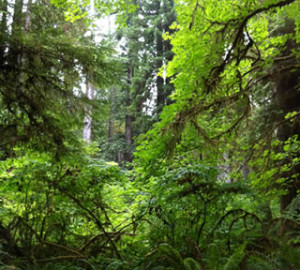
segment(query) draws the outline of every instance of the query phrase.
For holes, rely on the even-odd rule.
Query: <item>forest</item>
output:
[[[288,270],[300,270],[300,0],[21,0],[0,0],[0,270]]]

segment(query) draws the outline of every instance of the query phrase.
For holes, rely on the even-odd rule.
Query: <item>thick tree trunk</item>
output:
[[[274,80],[276,93],[274,99],[281,112],[281,119],[278,120],[280,124],[277,130],[277,135],[278,139],[284,142],[293,136],[298,136],[298,141],[300,138],[300,119],[299,117],[292,122],[288,121],[285,121],[286,114],[290,112],[300,112],[300,93],[299,89],[300,83],[300,68],[294,68],[283,72],[278,72]],[[288,193],[281,198],[281,211],[284,212],[297,195],[297,191],[300,187],[300,164],[293,165],[290,159],[283,162],[290,163],[292,167],[289,172],[283,173],[283,177],[287,178],[286,186]],[[292,55],[294,49],[299,48],[299,45],[289,38],[286,44],[285,51],[281,54],[282,58]],[[299,61],[295,58],[287,57],[287,60],[280,61],[274,65],[279,70],[281,70],[285,67],[292,66],[296,64],[299,65]],[[294,22],[288,21],[283,29],[279,29],[279,35],[289,33],[294,34]],[[296,153],[293,153],[291,158],[300,157],[300,152]],[[292,178],[292,175],[297,175],[296,178]]]
[[[19,248],[15,241],[12,237],[10,231],[1,224],[1,221],[0,224],[0,239],[4,253],[2,258],[1,259],[5,261],[5,257],[6,257],[8,253],[10,257],[12,255],[16,257],[20,257],[24,256],[24,255]],[[7,269],[9,268],[4,268]]]
[[[298,90],[300,83],[300,69],[299,71],[282,73],[277,77],[276,84],[276,90],[277,88],[276,99],[277,103],[282,112],[282,121],[284,121],[284,117],[287,113],[295,111],[300,111],[300,92]],[[281,208],[282,212],[285,211],[290,204],[297,195],[297,192],[300,188],[300,164],[292,166],[291,172],[286,173],[282,176],[287,178],[287,189],[288,193],[281,198]],[[293,136],[297,135],[299,141],[300,137],[300,120],[299,118],[292,122],[284,122],[277,130],[277,135],[278,139],[284,142]],[[294,153],[295,156],[293,158],[299,157],[300,153]],[[298,175],[295,179],[291,178],[292,175]],[[287,164],[291,162],[290,160],[286,160]]]

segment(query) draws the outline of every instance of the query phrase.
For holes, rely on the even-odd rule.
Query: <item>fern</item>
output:
[[[70,262],[61,262],[51,263],[53,262],[42,265],[37,265],[39,264],[31,265],[27,265],[26,268],[21,268],[24,270],[84,270],[85,268],[78,266],[75,265]],[[18,268],[11,268],[14,269],[20,269]],[[6,269],[11,269],[9,268],[3,268]]]
[[[0,269],[1,270],[21,270],[21,269],[14,266],[4,265],[5,266],[1,266]]]
[[[185,259],[184,260],[184,269],[187,270],[200,270],[202,269],[199,263],[193,259],[191,258],[187,258]]]
[[[293,247],[287,244],[283,243],[280,244],[280,249],[276,256],[277,262],[276,260],[278,268],[283,269],[300,269],[300,259],[299,261],[300,255],[300,248]]]
[[[243,245],[239,247],[229,259],[225,265],[224,270],[236,270],[240,269],[240,265],[241,263],[244,259],[246,255],[245,250],[246,244],[243,244]]]
[[[247,263],[248,268],[252,270],[272,270],[274,269],[273,265],[265,260],[258,256],[250,256],[249,261]]]
[[[109,265],[106,269],[107,270],[123,270],[128,269],[128,264],[125,262],[119,261],[115,261],[110,264]]]
[[[175,270],[171,267],[158,266],[151,269],[152,270]]]
[[[146,268],[144,269],[151,270],[200,270],[202,269],[199,263],[193,259],[191,258],[187,258],[183,259],[179,252],[171,246],[167,244],[161,244],[156,250],[156,251],[151,253],[151,257],[147,264]]]
[[[181,270],[183,266],[183,261],[181,256],[179,252],[168,244],[163,244],[159,246],[157,250],[160,257],[166,261],[168,265],[169,266],[173,267],[175,269]]]

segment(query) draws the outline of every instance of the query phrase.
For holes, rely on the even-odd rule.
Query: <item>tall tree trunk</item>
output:
[[[12,28],[12,34],[13,38],[16,37],[21,37],[19,35],[23,26],[22,22],[23,20],[22,12],[23,6],[23,0],[15,0],[13,15]]]
[[[32,0],[28,0],[26,11],[25,21],[25,25],[24,26],[26,34],[28,34],[30,29],[31,21],[31,10]]]
[[[108,140],[111,140],[113,136],[114,125],[113,112],[113,106],[111,106],[115,103],[114,100],[114,89],[112,89],[110,93],[110,102],[111,102],[109,115],[108,130]]]
[[[163,14],[167,15],[168,16],[164,16],[163,25],[163,29],[164,33],[169,32],[171,35],[174,31],[175,30],[169,28],[176,19],[176,14],[174,8],[174,1],[172,0],[166,0],[164,1],[163,10]],[[165,105],[170,105],[172,102],[170,98],[167,97],[174,91],[174,86],[171,82],[171,78],[166,76],[165,81],[164,91],[165,93]],[[166,64],[172,60],[174,55],[172,51],[172,46],[170,40],[163,40],[164,48],[163,47],[164,52],[164,56]]]
[[[281,72],[276,75],[275,82],[276,91],[275,98],[275,102],[281,111],[282,112],[280,122],[281,123],[277,130],[277,135],[278,139],[284,142],[293,136],[298,136],[298,141],[300,138],[300,121],[299,117],[292,122],[285,121],[285,115],[290,112],[300,111],[300,93],[299,89],[300,83],[300,68],[289,70],[285,72]],[[297,195],[297,192],[300,188],[300,164],[292,165],[291,171],[287,173],[283,173],[283,177],[287,178],[287,194],[281,197],[281,212],[285,211],[290,204]],[[299,45],[293,39],[287,40],[285,49],[281,56],[290,56],[293,52],[293,50],[299,48]],[[274,65],[279,70],[286,66],[290,66],[299,63],[295,56],[293,59],[289,58]],[[285,27],[279,30],[279,34],[284,34],[289,33],[294,34],[294,22],[287,21]],[[294,153],[292,158],[299,157],[300,153]],[[291,159],[283,161],[290,164]],[[292,178],[292,175],[296,175],[296,178]]]
[[[283,112],[282,117],[282,121],[284,121],[284,117],[287,113],[295,111],[300,111],[300,92],[298,90],[300,83],[300,70],[293,72],[289,71],[278,76],[276,84],[277,92],[276,94],[277,98],[277,103],[279,107]],[[287,187],[287,194],[281,197],[281,208],[282,212],[285,211],[292,201],[297,195],[297,192],[300,188],[300,165],[298,164],[292,167],[291,171],[283,175],[283,177],[286,177],[288,182]],[[293,123],[289,122],[286,122],[277,129],[277,133],[278,139],[284,142],[294,135],[298,135],[298,141],[300,138],[300,121],[298,117]],[[300,153],[297,153],[293,158],[299,157]],[[291,177],[292,175],[298,175],[293,180]],[[286,160],[287,164],[291,162],[290,160]]]
[[[159,15],[163,15],[162,19],[157,27],[156,42],[156,52],[157,56],[156,67],[157,71],[165,64],[172,60],[173,57],[172,46],[169,40],[164,40],[162,36],[165,33],[175,31],[169,29],[171,25],[176,19],[175,11],[173,10],[174,6],[173,0],[165,0],[163,1],[158,1],[157,6],[157,11]],[[164,106],[171,104],[171,100],[167,97],[173,92],[174,88],[170,81],[172,80],[167,77],[157,77],[157,115],[161,112]]]
[[[164,53],[164,42],[162,37],[163,31],[163,23],[162,21],[157,25],[156,40],[156,68],[157,72],[163,65]],[[160,76],[156,77],[157,97],[157,105],[156,103],[157,110],[157,114],[161,113],[162,109],[165,105],[165,101],[166,97],[165,98],[164,83],[164,78]],[[161,4],[159,0],[157,3],[157,13],[160,14],[161,10],[160,8]]]
[[[83,139],[89,143],[93,142],[92,141],[92,126],[93,122],[92,113],[92,107],[91,105],[87,105],[86,107],[84,119],[83,138]],[[95,93],[93,81],[93,73],[89,72],[86,77],[86,96],[89,101],[93,101]],[[95,12],[94,5],[94,0],[91,0],[90,3],[89,10],[89,14],[92,18],[93,17]],[[92,41],[94,38],[93,33],[92,35],[91,33],[91,37]],[[92,33],[92,29],[91,32]]]
[[[127,147],[126,152],[124,157],[126,161],[131,162],[133,158],[132,153],[132,140],[133,136],[132,125],[133,118],[130,111],[131,102],[130,93],[130,87],[126,88],[126,106],[125,125],[125,135]],[[133,68],[131,64],[130,65],[128,69],[128,86],[130,86],[133,76]]]
[[[84,119],[83,138],[85,140],[89,143],[91,143],[92,139],[92,106],[90,105],[86,105],[86,107]],[[86,96],[91,102],[94,98],[94,86],[91,80],[90,76],[87,77],[86,88]]]
[[[20,102],[19,98],[22,91],[23,84],[22,77],[22,73],[20,72],[22,63],[21,61],[23,53],[21,44],[20,39],[24,25],[22,25],[22,17],[23,0],[16,0],[14,4],[11,27],[11,33],[9,38],[8,22],[7,16],[8,6],[11,2],[3,0],[2,5],[3,12],[1,22],[1,35],[4,35],[4,39],[8,41],[1,44],[2,49],[0,54],[1,61],[1,65],[3,65],[3,69],[8,77],[13,78],[10,88],[4,86],[3,93],[4,103],[8,109],[11,114],[15,113],[15,109],[12,104],[16,101]],[[9,143],[12,148],[7,150],[7,155],[11,157],[13,156],[13,147],[19,139],[18,137],[17,130],[15,123],[11,123],[7,128],[10,134],[10,138]]]
[[[7,7],[8,3],[7,0],[2,0],[0,9],[1,7],[2,16],[0,24],[0,28],[1,34],[0,32],[1,42],[2,46],[0,46],[0,64],[3,65],[5,64],[5,57],[6,45],[6,40],[8,35],[7,28],[7,11],[8,11]]]
[[[15,0],[15,2],[13,14],[12,28],[11,37],[12,37],[9,50],[10,60],[9,58],[10,66],[15,67],[20,61],[21,60],[20,45],[21,30],[23,28],[22,19],[23,18],[22,14],[23,4],[23,0]]]

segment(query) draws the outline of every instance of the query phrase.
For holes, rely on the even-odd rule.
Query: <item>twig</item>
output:
[[[86,207],[81,203],[79,199],[76,198],[76,197],[69,193],[64,189],[58,186],[57,187],[58,189],[65,194],[72,200],[81,208],[88,213],[88,214],[94,221],[99,228],[105,235],[108,239],[117,255],[118,259],[122,259],[121,255],[116,246],[114,242],[110,236],[106,231],[103,226],[101,222],[91,210]]]
[[[55,242],[50,242],[43,240],[35,230],[20,217],[19,218],[19,219],[22,223],[23,224],[34,234],[39,242],[43,244],[51,246],[55,246],[56,247],[67,251],[73,253],[78,255],[76,256],[79,256],[83,258],[87,258],[85,256],[78,251],[62,245],[61,244],[53,243]]]
[[[189,26],[189,30],[191,30],[194,25],[194,23],[196,15],[197,10],[199,5],[198,0],[197,1],[195,7],[193,11],[192,18],[192,20]]]

